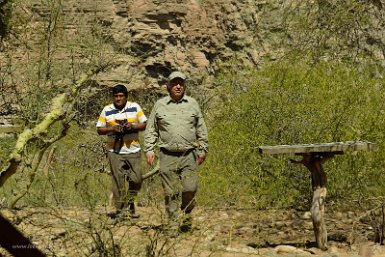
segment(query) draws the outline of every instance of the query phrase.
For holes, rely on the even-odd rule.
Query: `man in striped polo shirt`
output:
[[[135,206],[134,201],[140,188],[142,183],[141,158],[140,146],[138,132],[145,129],[147,119],[138,103],[127,101],[128,93],[127,88],[123,85],[118,84],[112,88],[113,103],[105,106],[101,113],[96,126],[98,135],[107,135],[107,145],[108,157],[112,174],[112,187],[115,209],[117,210],[108,214],[113,218],[122,218],[126,217],[137,218],[140,216],[135,212]]]

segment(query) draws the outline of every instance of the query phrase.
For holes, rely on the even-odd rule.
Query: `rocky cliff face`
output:
[[[224,60],[235,58],[244,64],[257,67],[288,53],[299,49],[312,51],[321,45],[323,50],[318,53],[320,57],[334,57],[342,53],[352,54],[351,48],[359,54],[364,53],[378,63],[384,65],[385,41],[383,11],[381,2],[368,2],[358,10],[347,10],[347,15],[338,26],[332,27],[328,22],[338,18],[338,14],[332,15],[337,8],[324,0],[299,2],[301,1],[229,0],[218,1],[210,0],[113,0],[47,1],[32,0],[18,4],[13,10],[13,15],[18,18],[18,22],[6,43],[14,46],[6,49],[13,49],[14,62],[39,55],[42,51],[42,46],[47,40],[47,33],[52,29],[52,36],[56,36],[55,50],[50,53],[53,59],[61,61],[75,57],[84,56],[77,66],[97,61],[87,56],[86,51],[102,52],[101,48],[108,49],[109,56],[115,60],[114,69],[99,75],[96,80],[102,85],[111,85],[118,82],[123,83],[133,89],[159,87],[172,69],[178,69],[188,73],[194,83],[201,83],[204,77],[213,75]],[[359,19],[362,14],[353,12],[363,10],[368,13],[366,17]],[[3,51],[0,57],[4,61],[9,54]],[[23,40],[15,35],[23,30]],[[28,46],[21,51],[22,40]],[[76,45],[76,47],[64,47],[64,41],[67,45]],[[94,50],[86,49],[93,44]],[[98,45],[95,39],[102,40]],[[86,39],[90,34],[94,37]],[[47,45],[44,50],[49,52]]]
[[[215,73],[221,60],[228,58],[236,57],[249,65],[257,65],[260,61],[259,57],[267,53],[254,33],[258,22],[258,14],[264,4],[253,1],[209,1],[187,0],[183,1],[127,0],[125,5],[120,1],[112,1],[111,5],[116,7],[110,18],[110,24],[119,24],[126,29],[124,33],[114,33],[114,38],[119,45],[124,46],[126,53],[136,60],[130,65],[137,71],[134,79],[138,85],[142,80],[150,84],[161,84],[163,79],[174,69],[182,70],[195,79],[199,80],[206,75],[211,75]]]
[[[240,4],[235,1],[223,1],[216,4],[212,2],[202,3],[196,0],[192,0],[169,3],[141,0],[143,1],[133,1],[129,6],[129,26],[132,37],[131,44],[131,50],[137,57],[150,53],[150,57],[145,60],[145,67],[155,75],[157,66],[168,68],[177,67],[183,70],[195,72],[212,72],[215,62],[226,57],[234,56],[235,52],[241,53],[243,51],[251,57],[253,53],[245,46],[251,46],[255,40],[250,27],[256,26],[256,18],[258,7],[250,1]],[[248,17],[242,17],[242,13],[248,7]]]

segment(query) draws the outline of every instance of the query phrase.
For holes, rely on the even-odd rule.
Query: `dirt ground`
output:
[[[193,215],[193,230],[176,238],[170,238],[164,230],[165,218],[162,206],[138,207],[139,220],[124,220],[118,221],[107,217],[107,208],[88,209],[70,208],[61,209],[41,208],[26,208],[19,210],[1,209],[1,214],[10,221],[32,241],[35,245],[49,256],[205,256],[209,257],[278,256],[307,256],[340,257],[351,256],[376,257],[385,256],[385,247],[374,242],[376,227],[376,223],[365,222],[364,214],[351,211],[344,212],[326,213],[326,222],[328,234],[328,251],[322,251],[316,248],[310,213],[291,210],[273,210],[265,211],[243,210],[212,210],[197,208]],[[0,249],[0,255],[9,256],[4,249]]]

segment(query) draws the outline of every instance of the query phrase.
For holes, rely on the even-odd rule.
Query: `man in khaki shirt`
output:
[[[186,232],[191,229],[191,216],[189,215],[195,206],[195,195],[197,191],[197,166],[204,162],[208,148],[208,135],[206,126],[199,106],[196,100],[190,97],[185,95],[186,85],[186,75],[178,71],[169,74],[167,88],[169,95],[157,101],[148,120],[144,136],[144,151],[146,152],[147,162],[150,166],[153,165],[155,156],[154,151],[155,145],[158,144],[160,151],[160,174],[165,194],[166,210],[169,217],[169,229],[171,236],[177,236],[179,231]],[[179,213],[179,209],[183,212],[183,217],[181,227],[178,219]],[[180,202],[180,191],[181,193],[181,205]]]

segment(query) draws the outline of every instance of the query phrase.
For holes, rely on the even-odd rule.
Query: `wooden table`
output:
[[[262,146],[258,147],[260,153],[263,154],[274,155],[291,154],[303,156],[301,160],[290,160],[294,163],[299,163],[304,165],[311,172],[313,193],[313,197],[311,210],[311,214],[313,223],[313,227],[317,244],[320,249],[325,250],[327,249],[327,233],[324,218],[324,213],[326,193],[327,177],[323,169],[322,165],[326,160],[330,159],[337,154],[343,154],[347,152],[366,151],[377,150],[377,145],[373,143],[365,141],[347,141],[345,142],[339,142],[315,144],[285,145],[269,146]]]

